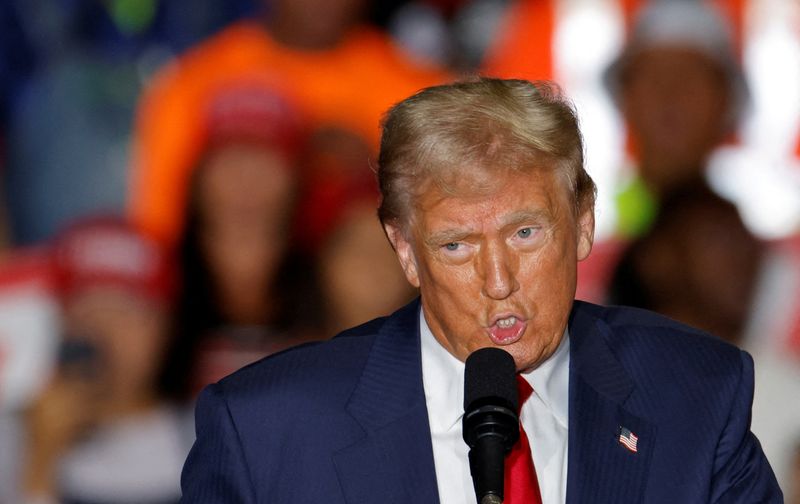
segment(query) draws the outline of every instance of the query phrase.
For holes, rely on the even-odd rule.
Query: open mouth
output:
[[[492,325],[487,328],[487,332],[490,338],[495,345],[509,345],[520,340],[528,323],[515,315],[507,315],[496,319]]]

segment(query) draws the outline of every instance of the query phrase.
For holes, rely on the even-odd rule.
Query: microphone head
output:
[[[518,399],[516,379],[516,367],[512,356],[504,350],[497,348],[485,348],[476,351],[469,355],[465,363],[464,414],[462,421],[463,439],[469,447],[470,470],[478,503],[502,502],[504,493],[504,459],[519,438]]]
[[[486,404],[494,404],[508,408],[513,412],[518,411],[518,396],[516,380],[516,366],[512,356],[504,350],[493,347],[487,347],[476,351],[469,355],[465,362],[464,405],[465,411],[469,412]]]

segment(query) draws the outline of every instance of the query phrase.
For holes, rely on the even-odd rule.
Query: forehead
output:
[[[131,316],[144,313],[153,314],[160,312],[161,310],[156,302],[134,288],[111,284],[99,283],[95,285],[81,287],[69,295],[64,301],[65,315],[67,320],[72,323],[78,323],[91,321],[110,320],[118,318],[126,319]]]
[[[632,56],[625,70],[627,81],[635,82],[657,78],[665,76],[671,77],[676,81],[683,81],[686,77],[685,72],[694,77],[704,77],[708,79],[723,78],[724,70],[721,64],[699,51],[688,47],[674,46],[646,48]]]
[[[418,197],[412,211],[411,224],[423,232],[435,230],[442,227],[474,228],[489,225],[499,225],[521,218],[556,219],[572,214],[572,199],[567,180],[555,169],[533,169],[528,171],[503,170],[488,174],[484,173],[475,179],[474,173],[464,176],[456,183],[444,187],[430,182]]]

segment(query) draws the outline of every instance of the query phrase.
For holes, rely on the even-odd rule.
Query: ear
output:
[[[384,229],[389,240],[397,256],[401,266],[409,283],[414,287],[418,288],[420,284],[416,257],[411,243],[400,228],[392,224],[384,224]]]
[[[582,261],[588,257],[591,251],[593,245],[595,221],[594,218],[594,210],[593,206],[589,206],[589,208],[582,211],[582,213],[578,216],[577,229],[578,234],[577,241],[577,257],[578,261]]]

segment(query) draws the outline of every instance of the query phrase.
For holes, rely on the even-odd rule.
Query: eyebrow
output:
[[[454,228],[445,230],[432,234],[424,239],[425,243],[430,247],[434,248],[444,243],[451,243],[459,241],[471,235],[472,231],[465,229]]]
[[[501,220],[500,228],[504,228],[515,227],[525,223],[533,223],[545,225],[553,220],[549,211],[543,210],[522,210],[510,213]],[[441,244],[451,243],[460,241],[475,233],[470,228],[450,228],[434,233],[423,240],[429,247],[437,247]]]
[[[552,221],[552,217],[551,213],[545,210],[540,209],[538,210],[520,210],[512,213],[502,219],[501,227],[514,227],[526,223],[546,224]]]

